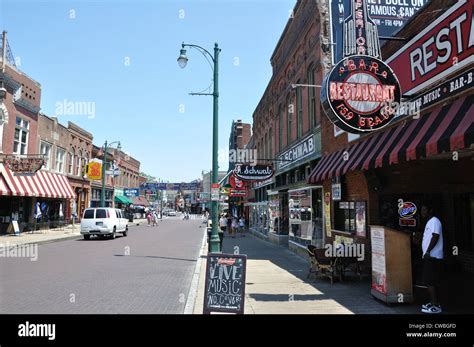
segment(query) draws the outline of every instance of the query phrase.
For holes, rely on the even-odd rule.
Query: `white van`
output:
[[[83,236],[85,240],[89,240],[91,235],[104,236],[106,235],[115,240],[116,233],[121,233],[125,236],[127,236],[128,230],[128,219],[124,218],[121,210],[112,208],[86,208],[84,211],[81,221],[81,230],[80,232]]]

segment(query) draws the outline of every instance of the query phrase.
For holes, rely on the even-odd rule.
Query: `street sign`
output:
[[[123,190],[124,196],[129,197],[138,197],[139,195],[139,188],[124,188]]]
[[[220,190],[219,186],[220,188],[219,184],[212,184],[211,189],[211,200],[214,201],[219,201]]]
[[[205,284],[204,304],[203,313],[208,315],[212,312],[224,312],[242,314],[244,313],[245,293],[246,264],[247,256],[230,254],[210,253],[207,257]]]

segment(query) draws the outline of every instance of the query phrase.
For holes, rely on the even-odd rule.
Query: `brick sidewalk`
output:
[[[239,253],[248,255],[247,268],[245,310],[245,314],[409,314],[420,313],[419,305],[415,304],[398,305],[388,306],[374,299],[370,293],[370,284],[369,280],[348,279],[341,283],[337,282],[331,285],[328,279],[306,280],[309,263],[304,259],[285,248],[267,242],[248,234],[244,237],[238,236],[234,238],[224,237],[223,253],[234,253],[234,248],[238,247]],[[203,258],[200,268],[199,281],[193,313],[202,314],[203,307],[205,272],[206,260]],[[201,253],[201,257],[205,257],[207,253],[207,244],[204,244]]]
[[[79,238],[82,237],[80,233],[80,224],[75,224],[74,226],[70,225],[64,228],[50,229],[32,232],[23,232],[16,236],[11,234],[4,235],[0,235],[0,248],[7,247],[11,247],[30,244],[37,244],[60,241]],[[129,226],[139,225],[148,223],[146,219],[138,219],[133,222],[129,222]]]

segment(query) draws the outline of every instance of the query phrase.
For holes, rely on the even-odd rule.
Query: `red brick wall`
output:
[[[322,79],[322,72],[320,60],[321,53],[319,40],[320,26],[317,3],[312,1],[298,1],[294,17],[288,24],[271,59],[274,73],[253,115],[253,131],[257,146],[264,141],[265,136],[271,129],[274,133],[272,146],[274,155],[285,150],[293,143],[297,141],[297,107],[296,92],[291,89],[291,84],[298,83],[307,84],[308,67],[312,66],[316,67],[315,84],[319,84]],[[301,88],[303,113],[302,118],[302,137],[312,131],[308,119],[308,88]],[[294,111],[292,115],[291,144],[287,143],[288,106],[292,103]],[[284,115],[282,124],[280,124],[278,108],[281,104]],[[279,131],[282,127],[282,148],[279,147]],[[321,91],[317,89],[316,96]]]
[[[13,97],[11,89],[7,88],[7,94],[4,102],[8,112],[9,117],[8,124],[4,124],[3,143],[3,153],[10,154],[13,152],[13,145],[15,128],[16,118],[18,116],[28,121],[29,121],[28,150],[28,154],[38,154],[37,125],[38,119],[38,115],[27,110],[13,103]]]

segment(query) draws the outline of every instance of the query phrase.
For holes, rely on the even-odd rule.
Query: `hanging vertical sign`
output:
[[[324,200],[325,208],[325,217],[326,235],[327,237],[331,237],[332,235],[331,222],[331,193],[326,191]]]
[[[326,76],[321,89],[321,103],[328,118],[339,128],[351,133],[358,134],[375,131],[389,124],[395,116],[396,105],[400,102],[401,96],[400,86],[397,78],[389,66],[380,60],[381,54],[377,31],[377,27],[371,19],[367,10],[367,4],[365,0],[352,0],[352,13],[344,20],[344,58],[336,64]]]

